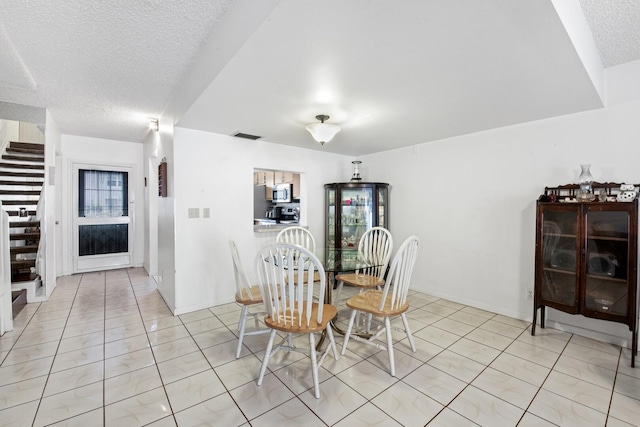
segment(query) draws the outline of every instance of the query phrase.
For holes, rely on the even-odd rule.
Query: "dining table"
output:
[[[332,291],[336,285],[335,281],[335,277],[340,274],[353,272],[381,265],[379,260],[363,258],[360,254],[355,254],[353,249],[337,249],[331,248],[330,252],[328,252],[323,263],[326,277],[326,283],[324,301],[325,304],[332,304]],[[338,313],[330,323],[333,330],[339,334],[344,335],[345,331],[338,327],[336,322],[339,314]],[[363,332],[356,331],[351,334],[365,338],[369,338],[372,334]],[[320,348],[324,340],[326,332],[323,332],[316,347]]]

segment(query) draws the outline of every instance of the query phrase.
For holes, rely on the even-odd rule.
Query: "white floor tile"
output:
[[[418,351],[412,352],[405,335],[393,331],[397,377],[390,377],[387,352],[352,340],[344,356],[335,361],[330,353],[319,369],[321,399],[314,396],[309,357],[298,353],[277,352],[270,363],[262,386],[256,383],[268,335],[246,336],[239,360],[235,356],[240,306],[234,302],[174,317],[151,279],[141,267],[61,277],[47,302],[27,305],[14,321],[14,329],[0,338],[0,425],[111,426],[145,425],[157,427],[208,425],[269,426],[273,425],[402,426],[541,426],[562,425],[630,427],[640,419],[640,368],[630,368],[630,350],[555,329],[537,327],[532,337],[530,323],[413,291],[408,316]],[[341,303],[337,325],[345,328],[349,310]],[[307,348],[308,342],[306,337],[295,339],[296,345]],[[344,336],[336,333],[336,343],[340,350]],[[346,297],[358,291],[350,288],[343,290]]]
[[[105,427],[140,426],[156,421],[171,414],[171,409],[164,390],[161,388],[157,388],[124,400],[119,401],[105,407]]]
[[[402,382],[398,382],[373,399],[371,402],[385,413],[404,426],[425,425],[439,413],[443,409],[443,405],[431,398],[419,392],[410,386]]]

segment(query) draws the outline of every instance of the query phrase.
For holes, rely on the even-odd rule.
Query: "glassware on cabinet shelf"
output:
[[[325,190],[327,207],[325,208],[326,220],[325,240],[327,247],[325,254],[331,259],[330,253],[342,260],[351,255],[356,256],[359,242],[365,231],[374,226],[382,226],[388,229],[388,223],[379,219],[378,195],[381,188],[384,188],[384,201],[388,203],[388,184],[378,183],[349,182],[343,183],[325,184]],[[331,210],[330,204],[335,201],[335,210]]]

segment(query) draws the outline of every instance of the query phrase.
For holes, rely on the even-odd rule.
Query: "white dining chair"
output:
[[[290,226],[281,230],[276,236],[276,243],[286,243],[298,245],[309,250],[310,252],[315,253],[316,243],[312,233],[307,228],[300,226]]]
[[[280,231],[276,236],[276,243],[286,243],[303,247],[304,248],[315,254],[316,245],[315,240],[311,232],[307,228],[300,226],[289,226]],[[316,271],[314,276],[317,282],[318,276],[318,272]],[[294,252],[296,259],[298,255]]]
[[[389,359],[390,372],[391,376],[395,376],[394,352],[392,336],[392,328],[406,333],[412,352],[417,351],[415,346],[406,316],[409,305],[407,298],[412,274],[419,250],[420,240],[415,236],[411,236],[403,242],[394,258],[382,290],[372,289],[356,295],[346,300],[346,306],[352,310],[348,326],[345,335],[341,352],[344,356],[350,338],[366,343],[382,350],[387,350]],[[366,338],[351,334],[355,318],[357,313],[364,313],[373,315],[376,320],[380,319],[380,328],[368,338]],[[391,321],[396,319],[401,318],[404,328],[392,327]],[[377,340],[382,334],[386,334],[386,347]]]
[[[235,280],[236,290],[235,298],[236,302],[242,306],[237,329],[238,337],[238,341],[236,353],[236,358],[240,357],[244,337],[254,335],[269,333],[270,330],[261,326],[258,320],[258,316],[267,314],[265,310],[259,311],[251,311],[250,307],[263,304],[263,299],[259,285],[252,285],[241,261],[236,243],[232,239],[230,246],[232,256]],[[249,316],[254,317],[255,329],[250,331],[246,331],[246,321]]]
[[[357,270],[353,273],[340,274],[335,277],[337,284],[336,294],[334,302],[334,305],[338,306],[340,296],[344,283],[355,287],[360,288],[360,292],[370,288],[379,287],[384,284],[384,276],[386,272],[393,248],[393,239],[391,233],[386,228],[377,226],[371,228],[364,233],[361,238],[358,245],[358,259],[370,262],[373,266]]]
[[[280,350],[294,351],[306,354],[310,357],[315,397],[320,398],[318,371],[330,349],[336,360],[339,358],[330,322],[337,314],[336,308],[332,305],[319,302],[313,295],[324,295],[326,284],[324,270],[321,262],[312,252],[297,245],[282,243],[277,243],[266,247],[258,253],[255,263],[256,274],[264,296],[267,313],[265,323],[271,330],[257,382],[258,387],[262,384],[267,367],[273,355]],[[316,347],[315,334],[325,333],[330,343],[319,356]],[[308,335],[309,349],[304,349],[295,347],[292,335]],[[274,347],[274,341],[278,332],[285,333],[282,341]],[[313,280],[317,273],[318,280]]]

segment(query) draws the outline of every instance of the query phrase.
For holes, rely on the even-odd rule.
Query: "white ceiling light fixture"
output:
[[[316,119],[320,121],[320,123],[315,123],[307,125],[306,129],[310,132],[314,139],[322,145],[332,140],[335,135],[340,131],[340,127],[335,125],[324,122],[330,118],[328,115],[317,115]]]

